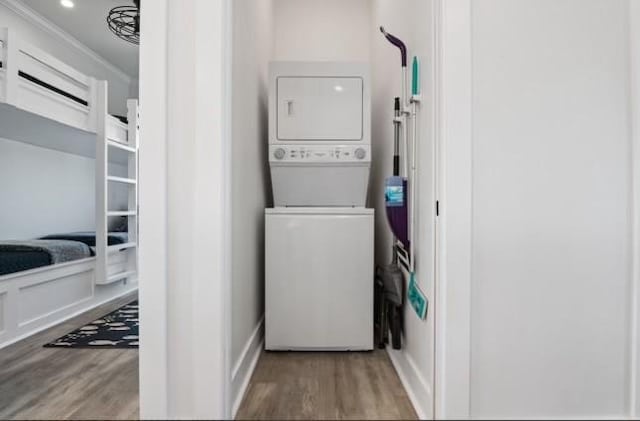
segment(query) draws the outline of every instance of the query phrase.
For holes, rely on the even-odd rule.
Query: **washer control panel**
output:
[[[355,146],[319,146],[289,145],[271,145],[269,149],[270,161],[310,163],[366,162],[370,162],[371,153],[369,145]]]

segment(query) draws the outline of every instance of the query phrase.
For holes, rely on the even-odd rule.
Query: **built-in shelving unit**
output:
[[[126,141],[117,141],[109,136],[106,125],[102,124],[98,125],[96,145],[97,149],[96,162],[96,284],[107,284],[137,276],[137,258],[138,192],[137,180],[138,172],[138,104],[136,100],[129,100],[127,104],[128,110],[128,124]],[[127,217],[128,237],[128,243],[109,246],[108,239],[110,219]],[[110,209],[108,199],[110,190],[115,185],[123,185],[128,191],[126,210]],[[126,172],[126,177],[109,175],[109,165],[113,153],[127,153]],[[98,102],[97,107],[106,108],[106,84],[99,87]],[[111,264],[111,260],[115,257],[120,261],[122,253],[126,256],[124,264],[118,265]]]

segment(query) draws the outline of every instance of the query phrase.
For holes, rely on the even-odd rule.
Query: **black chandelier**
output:
[[[133,44],[139,44],[140,22],[140,6],[141,0],[133,0],[135,6],[121,6],[115,7],[109,11],[107,18],[107,24],[112,33],[124,40]]]

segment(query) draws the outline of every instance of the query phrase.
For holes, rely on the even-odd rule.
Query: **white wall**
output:
[[[278,61],[292,60],[297,61],[369,61],[370,47],[370,39],[369,35],[371,0],[274,0],[274,53],[272,59]]]
[[[472,2],[473,96],[472,308],[471,323],[471,415],[475,417],[621,417],[628,412],[630,306],[631,154],[629,110],[629,44],[628,1],[622,0],[480,0]]]
[[[26,239],[56,233],[95,230],[95,178],[94,174],[95,160],[84,157],[60,152],[6,139],[0,139],[0,195],[2,202],[0,209],[0,239]],[[111,191],[110,201],[117,210],[126,204],[126,192]],[[111,166],[112,175],[126,174],[126,168],[122,166]]]
[[[3,199],[0,208],[0,239],[25,239],[58,232],[68,232],[94,229],[95,189],[94,160],[87,158],[55,151],[0,138],[0,195]]]
[[[253,358],[251,340],[260,341],[262,332],[258,330],[264,313],[264,210],[270,203],[271,189],[267,157],[268,65],[272,52],[272,2],[268,0],[234,0],[233,4],[232,123],[232,239],[232,345],[231,350],[234,379],[234,398],[238,398],[244,367]]]
[[[79,50],[23,18],[10,9],[7,5],[0,2],[0,27],[6,27],[17,33],[22,39],[52,55],[86,75],[109,82],[109,101],[108,108],[110,113],[125,116],[127,115],[126,101],[129,97],[129,80],[114,72]]]
[[[406,380],[405,385],[412,396],[413,402],[421,417],[431,417],[433,408],[434,346],[434,315],[433,308],[434,286],[434,212],[435,208],[434,183],[434,161],[432,127],[432,66],[433,60],[431,22],[432,2],[425,0],[408,0],[400,2],[391,0],[376,0],[373,4],[373,14],[371,31],[373,84],[373,154],[372,177],[370,189],[372,202],[376,209],[376,263],[381,265],[388,264],[391,260],[392,236],[386,219],[384,197],[384,179],[392,174],[393,136],[393,97],[400,96],[401,66],[399,50],[389,43],[378,30],[381,25],[389,32],[402,39],[408,46],[409,66],[413,55],[418,56],[421,64],[421,78],[424,102],[421,106],[418,123],[418,213],[417,217],[418,231],[416,251],[416,277],[422,290],[430,301],[430,308],[426,321],[420,320],[409,306],[405,306],[405,326],[403,350],[390,352],[397,367]]]
[[[129,88],[129,93],[128,98],[131,99],[138,99],[139,97],[139,79],[135,78],[137,79],[132,79]]]

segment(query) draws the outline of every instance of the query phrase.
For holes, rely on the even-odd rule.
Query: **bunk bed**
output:
[[[6,275],[45,266],[79,260],[90,257],[91,253],[90,247],[86,244],[78,241],[59,239],[40,239],[42,240],[20,241],[0,241],[0,275]]]
[[[113,116],[108,113],[108,83],[81,73],[56,58],[24,41],[8,28],[0,28],[0,137],[95,159],[95,190],[96,233],[83,234],[83,238],[66,238],[37,240],[15,244],[18,267],[23,263],[27,269],[0,275],[0,347],[82,309],[88,293],[113,290],[113,285],[127,285],[126,292],[137,288],[137,232],[138,108],[137,100],[127,100],[127,118]],[[56,241],[79,244],[87,249],[72,260],[59,260],[42,245],[48,242],[54,249]],[[127,209],[109,209],[108,192],[118,184],[127,190]],[[128,219],[125,241],[113,241],[113,234],[109,232],[109,222],[115,218]],[[126,168],[126,176],[110,174],[111,163]],[[2,258],[12,260],[11,245],[4,241]]]

